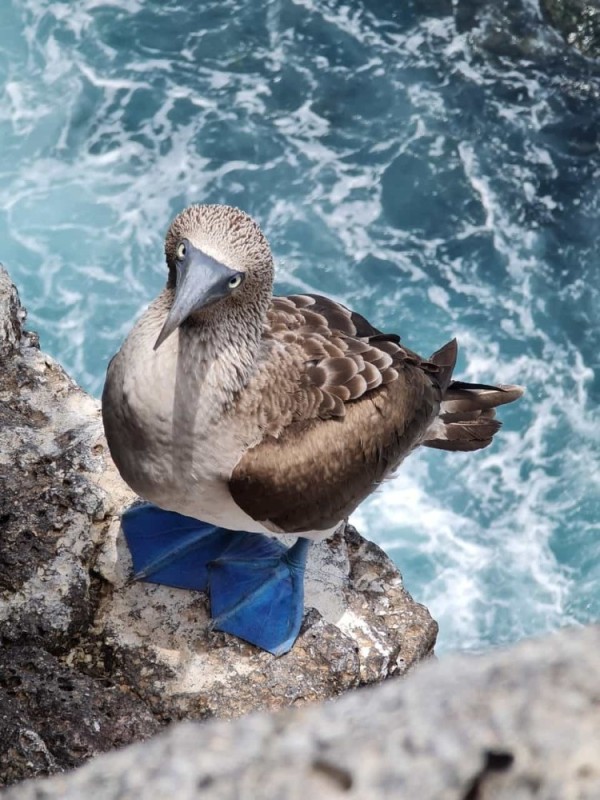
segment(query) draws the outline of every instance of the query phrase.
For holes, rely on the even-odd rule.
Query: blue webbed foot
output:
[[[301,538],[289,549],[279,542],[261,534],[231,531],[147,504],[129,509],[122,517],[122,526],[132,557],[136,579],[180,588],[209,591],[213,628],[235,635],[276,655],[282,655],[291,648],[299,632],[303,617],[304,595],[304,571],[310,541]]]
[[[204,591],[208,590],[208,563],[218,557],[231,543],[230,534],[221,529],[192,518],[161,509],[151,504],[142,504],[127,510],[122,517],[122,526],[132,558],[134,570],[134,579],[180,588]]]
[[[235,538],[228,550],[211,564],[209,582],[213,628],[233,634],[278,656],[290,651],[297,637],[302,623],[304,606],[304,576],[309,540],[301,538],[288,550],[280,543],[259,534],[244,534]]]

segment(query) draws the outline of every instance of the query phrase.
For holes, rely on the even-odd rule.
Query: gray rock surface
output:
[[[457,34],[467,34],[470,45],[475,53],[482,55],[487,61],[498,66],[500,60],[507,59],[512,63],[525,59],[537,65],[545,63],[549,48],[537,3],[529,0],[510,0],[510,2],[481,2],[481,0],[454,0],[454,17]]]
[[[545,16],[550,22],[561,34],[567,42],[589,57],[596,58],[600,57],[600,0],[540,0],[540,6]]]
[[[54,360],[40,352],[36,335],[23,332],[24,313],[7,273],[0,267],[0,642],[0,784],[75,766],[98,752],[147,737],[172,720],[238,716],[257,709],[274,709],[328,698],[355,687],[403,673],[432,652],[438,628],[425,608],[411,600],[394,565],[378,547],[363,540],[350,526],[325,543],[312,547],[306,590],[307,612],[300,638],[291,652],[279,660],[228,635],[209,631],[206,598],[203,594],[129,582],[131,563],[120,532],[119,513],[136,499],[119,477],[109,457],[103,435],[98,402],[79,389]]]
[[[481,657],[451,657],[419,667],[408,678],[355,692],[323,705],[270,715],[258,714],[230,722],[182,723],[149,741],[97,759],[74,773],[16,787],[5,794],[6,800],[123,800],[134,798],[149,800],[238,800],[299,800],[303,798],[380,800],[599,800],[600,789],[600,627],[568,630]]]
[[[551,31],[552,27],[575,49],[589,57],[597,59],[600,55],[600,0],[511,0],[507,2],[482,2],[478,0],[455,0],[453,7],[456,29],[459,34],[468,33],[470,46],[493,59],[507,58],[512,62],[523,59],[531,63],[527,66],[548,71],[546,77],[550,81],[556,80],[562,91],[574,82],[573,91],[585,74],[580,65],[574,73],[570,65],[574,62],[560,54],[560,66],[557,66],[557,56],[561,49]]]

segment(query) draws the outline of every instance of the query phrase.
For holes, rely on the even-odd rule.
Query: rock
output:
[[[583,54],[593,58],[600,58],[600,0],[540,0],[541,9],[547,19],[561,34],[567,42],[575,47]]]
[[[129,582],[131,563],[120,530],[119,513],[136,499],[121,480],[110,459],[103,434],[98,402],[79,389],[54,360],[40,352],[35,335],[23,332],[24,312],[6,272],[0,268],[0,611],[2,654],[0,661],[0,781],[7,783],[35,775],[71,768],[97,753],[150,735],[175,718],[235,717],[257,709],[274,709],[328,698],[352,688],[401,674],[432,652],[438,628],[425,608],[411,600],[394,565],[378,547],[362,539],[350,525],[328,542],[312,547],[306,589],[307,612],[299,640],[290,653],[279,659],[227,635],[209,631],[207,601],[203,594]]]
[[[600,55],[600,0],[541,0],[537,3],[532,3],[527,0],[512,0],[508,3],[481,2],[481,0],[456,0],[453,11],[458,34],[468,34],[470,42],[474,49],[492,57],[507,58],[513,61],[525,59],[533,65],[548,71],[547,79],[559,78],[567,83],[574,80],[570,60],[564,58],[565,53],[561,52],[560,68],[557,67],[557,56],[564,48],[557,47],[556,37],[548,27],[540,23],[540,11],[544,21],[557,30],[570,45],[589,57],[596,58]],[[582,76],[582,70],[579,64],[574,73]]]
[[[514,63],[524,59],[538,65],[546,63],[552,49],[548,44],[543,28],[540,24],[539,11],[535,4],[525,0],[511,0],[507,3],[485,2],[478,0],[456,0],[454,7],[454,16],[457,33],[468,34],[470,45],[474,53],[482,54],[486,60],[498,64],[505,58]]]
[[[160,728],[159,724],[131,692],[110,682],[98,680],[71,668],[65,658],[50,653],[40,644],[4,647],[0,655],[1,761],[3,782],[11,783],[28,775],[44,774],[75,766],[96,753],[146,737]]]
[[[600,795],[600,627],[568,630],[479,657],[456,656],[422,666],[406,678],[349,694],[334,703],[269,715],[260,713],[231,722],[181,723],[150,741],[98,758],[70,775],[32,782],[7,791],[6,800],[121,800],[126,798],[232,800],[236,798],[283,800],[312,796],[321,800],[350,799],[418,798],[422,800],[567,800],[596,800]]]

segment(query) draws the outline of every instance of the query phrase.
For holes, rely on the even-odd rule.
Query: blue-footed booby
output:
[[[359,314],[330,299],[316,295],[272,296],[274,269],[269,243],[256,223],[243,211],[223,205],[194,205],[181,212],[171,224],[164,244],[169,277],[165,288],[138,321],[109,366],[102,400],[104,424],[110,451],[123,478],[147,503],[124,512],[122,524],[138,579],[209,591],[213,628],[232,633],[279,656],[291,649],[302,622],[304,569],[309,541],[328,537],[419,445],[466,452],[488,446],[500,426],[493,409],[522,395],[521,387],[472,384],[451,380],[458,350],[454,339],[426,360],[402,345],[398,335],[381,332]],[[273,534],[297,534],[297,543],[288,549]]]

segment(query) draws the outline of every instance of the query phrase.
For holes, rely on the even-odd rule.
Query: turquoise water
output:
[[[136,317],[165,281],[161,239],[171,217],[190,201],[229,202],[252,212],[269,236],[278,264],[278,291],[317,291],[339,298],[426,355],[456,334],[461,347],[459,373],[465,379],[526,384],[527,398],[503,412],[505,427],[492,448],[474,455],[420,452],[354,516],[357,527],[392,553],[413,596],[428,605],[441,624],[440,649],[480,649],[600,616],[599,450],[598,303],[600,68],[572,52],[542,22],[533,2],[515,0],[501,13],[493,2],[280,0],[262,3],[137,0],[3,0],[0,16],[0,257],[17,283],[44,348],[60,359],[88,390],[99,396],[107,363]]]

